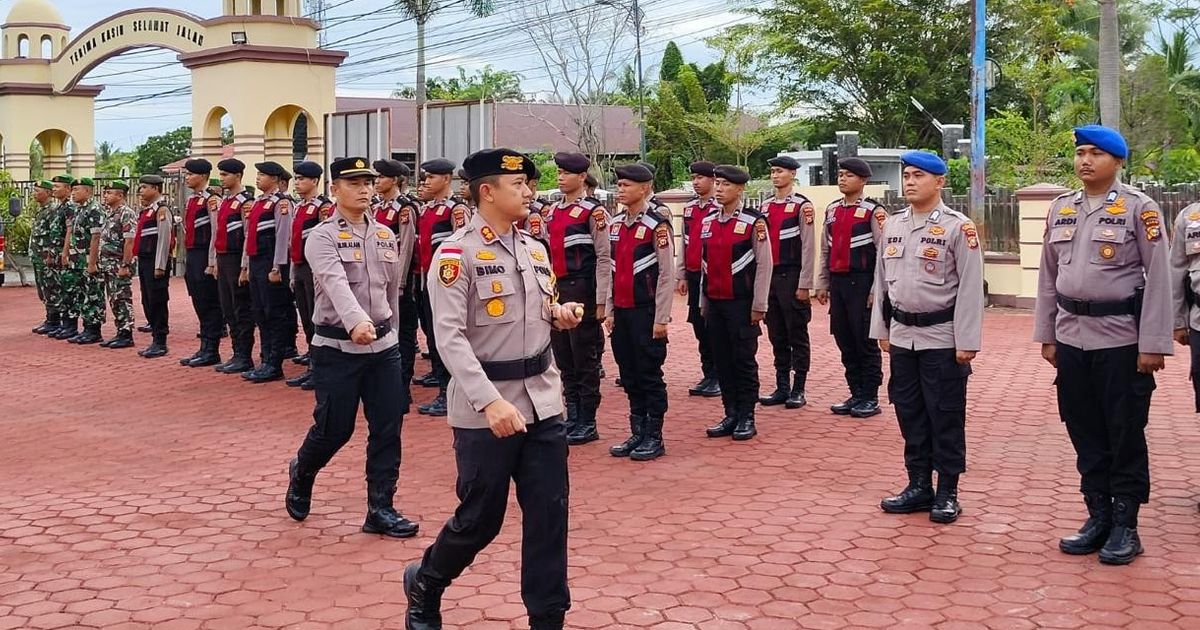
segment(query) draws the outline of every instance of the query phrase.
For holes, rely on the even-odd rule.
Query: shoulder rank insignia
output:
[[[484,239],[485,243],[489,244],[495,241],[497,237],[493,229],[489,226],[484,225],[480,230],[480,236]]]

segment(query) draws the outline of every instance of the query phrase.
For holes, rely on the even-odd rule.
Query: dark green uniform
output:
[[[100,234],[104,219],[104,214],[97,202],[92,199],[84,204],[73,204],[75,208],[71,222],[72,228],[71,241],[68,245],[68,265],[65,271],[68,280],[70,300],[69,311],[72,316],[81,318],[84,327],[99,327],[105,320],[103,283],[99,274],[90,274],[87,270],[87,260],[92,236]]]
[[[39,297],[44,303],[46,315],[45,321],[47,325],[57,326],[59,319],[59,313],[53,309],[54,304],[51,293],[50,278],[47,261],[44,255],[46,247],[47,233],[57,213],[57,203],[52,199],[46,203],[39,206],[31,223],[31,230],[28,251],[34,271],[36,285]],[[61,236],[58,241],[61,245]]]

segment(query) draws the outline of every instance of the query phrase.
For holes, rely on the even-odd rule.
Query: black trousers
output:
[[[759,394],[758,366],[756,355],[761,328],[751,322],[751,301],[747,299],[730,300],[709,300],[706,319],[706,331],[714,357],[722,357],[716,363],[717,375],[722,391],[722,399],[726,415],[735,416],[753,413]]]
[[[269,280],[269,271],[274,266],[272,254],[250,257],[249,266],[249,281],[251,300],[251,313],[253,320],[259,331],[262,360],[267,363],[276,367],[281,366],[285,349],[295,344],[295,337],[290,328],[295,325],[295,308],[289,288],[289,270],[287,265],[279,265],[281,282],[272,284]]]
[[[775,371],[779,373],[794,372],[800,389],[805,387],[810,364],[810,343],[808,325],[812,317],[811,303],[794,299],[801,269],[796,267],[776,267],[771,278],[768,310],[766,316],[768,335],[773,350]]]
[[[185,282],[189,296],[198,319],[201,338],[213,342],[218,341],[225,324],[218,295],[217,280],[206,273],[208,262],[208,248],[191,248],[186,251]]]
[[[551,344],[556,363],[561,373],[565,400],[569,403],[577,404],[579,409],[593,414],[598,408],[601,400],[599,387],[600,351],[603,341],[600,320],[595,317],[596,301],[595,275],[581,274],[559,279],[557,283],[560,303],[577,302],[584,306],[585,318],[576,328],[566,331],[552,331]]]
[[[229,328],[232,347],[235,354],[249,358],[252,353],[254,345],[253,329],[254,325],[250,310],[251,302],[249,286],[239,284],[241,265],[241,253],[227,253],[217,255],[218,285],[218,296],[225,321]]]
[[[169,272],[161,278],[155,278],[155,253],[138,254],[138,272],[142,306],[145,317],[152,329],[152,333],[155,339],[165,339],[168,333],[169,321]]]
[[[421,572],[432,584],[447,586],[464,571],[501,530],[508,502],[510,479],[515,483],[518,503],[522,511],[521,584],[522,599],[531,617],[564,612],[570,608],[570,597],[567,581],[567,544],[569,483],[567,462],[568,450],[562,416],[528,424],[527,432],[504,438],[496,438],[489,429],[453,429],[457,473],[456,492],[460,503],[431,546],[425,549]]]
[[[418,352],[417,335],[419,324],[419,309],[412,284],[414,280],[410,279],[409,287],[399,295],[398,314],[399,323],[397,331],[401,365],[401,382],[400,386],[403,391],[404,400],[403,413],[408,414],[411,397],[411,388],[414,375],[415,360]]]
[[[873,276],[871,272],[830,274],[830,328],[839,350],[851,396],[860,398],[877,399],[879,388],[882,382],[881,353],[877,342],[869,337],[871,310],[866,303],[872,290]]]
[[[701,284],[702,273],[687,271],[686,276],[688,291],[688,311],[687,322],[691,324],[694,335],[697,340],[702,372],[705,377],[715,377],[715,373],[711,348],[707,338],[706,326],[700,306],[700,298],[702,289]]]
[[[449,382],[450,377],[449,373],[441,359],[436,344],[436,339],[434,331],[434,316],[432,312],[428,289],[422,289],[416,294],[420,327],[425,333],[432,371],[439,382],[441,390],[445,390]]]
[[[1193,384],[1195,408],[1196,412],[1200,414],[1200,331],[1189,328],[1189,344],[1191,360],[1190,367],[1190,377]]]
[[[1153,375],[1138,373],[1136,367],[1138,351],[1136,345],[1088,351],[1060,343],[1057,347],[1057,389],[1059,412],[1077,455],[1077,468],[1081,477],[1081,491],[1133,498],[1143,503],[1148,502],[1150,486],[1149,461],[1145,433],[1152,393],[1156,386]]]
[[[311,346],[314,333],[313,315],[315,295],[314,290],[314,282],[311,267],[305,262],[292,264],[292,271],[295,287],[293,292],[301,326],[302,326],[307,344]]]
[[[965,421],[966,417],[966,386],[972,367],[957,363],[955,348],[911,350],[892,345],[890,352],[891,375],[888,388],[889,397],[896,410],[900,429],[904,440],[904,457],[906,468],[911,472],[935,470],[940,474],[954,475],[964,473],[966,466]]]
[[[351,354],[326,346],[314,346],[309,350],[316,403],[313,414],[314,421],[297,453],[299,466],[306,470],[315,471],[324,467],[353,434],[360,401],[368,427],[366,466],[367,483],[393,485],[398,480],[401,448],[402,408],[407,405],[406,394],[396,395],[397,381],[400,377],[400,355],[397,345],[377,353]]]
[[[666,388],[662,369],[667,353],[667,339],[654,339],[652,335],[654,323],[655,306],[633,308],[614,308],[614,328],[612,334],[612,348],[625,392],[629,398],[630,415],[663,418],[668,408]]]

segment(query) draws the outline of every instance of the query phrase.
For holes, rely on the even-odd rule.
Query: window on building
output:
[[[27,36],[22,34],[18,36],[17,43],[17,58],[28,58],[29,54],[29,48],[30,42]]]
[[[53,59],[53,43],[52,38],[48,35],[44,35],[41,40],[41,58],[46,59]]]

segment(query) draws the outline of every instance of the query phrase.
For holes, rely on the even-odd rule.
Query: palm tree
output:
[[[1120,91],[1119,86],[1121,63],[1117,0],[1098,0],[1100,12],[1099,29],[1099,106],[1101,123],[1113,129],[1120,129]]]

